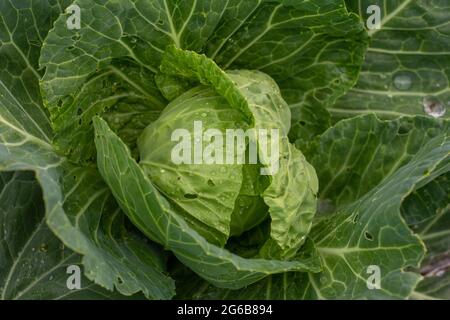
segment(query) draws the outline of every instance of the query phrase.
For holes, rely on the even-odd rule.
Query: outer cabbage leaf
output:
[[[410,298],[416,300],[450,300],[450,276],[448,272],[445,273],[438,276],[431,276],[427,277],[420,282],[414,292],[412,293]]]
[[[405,115],[426,115],[425,106],[429,108],[435,116],[449,117],[449,112],[444,111],[450,107],[450,73],[449,69],[450,61],[450,37],[449,33],[450,19],[450,5],[447,1],[405,0],[377,1],[367,0],[346,0],[347,4],[365,20],[371,14],[366,14],[367,8],[371,5],[378,5],[381,9],[381,22],[380,29],[368,30],[371,40],[357,85],[353,88],[329,110],[336,119],[367,113],[374,112],[381,118],[392,118]]]
[[[423,117],[404,117],[396,120],[386,121],[380,120],[374,115],[366,115],[339,122],[310,144],[306,153],[311,163],[317,171],[321,188],[319,192],[320,203],[320,210],[324,212],[333,211],[334,208],[351,203],[362,197],[375,187],[384,179],[409,162],[416,153],[432,138],[450,130],[450,125],[448,121],[436,120]]]
[[[404,202],[402,206],[402,211],[405,218],[412,228],[424,242],[427,248],[427,254],[419,270],[424,277],[415,290],[411,297],[415,299],[450,299],[450,204],[450,174],[446,173],[427,184],[410,195]]]
[[[121,102],[112,107],[108,112],[103,115],[104,119],[108,122],[111,127],[131,149],[133,154],[137,158],[138,156],[137,139],[148,125],[159,118],[161,111],[149,109],[147,106],[140,104],[132,104],[125,102]]]
[[[18,1],[7,0],[0,2],[0,88],[11,91],[22,108],[22,115],[16,117],[19,123],[27,122],[27,130],[33,135],[47,141],[52,137],[50,122],[42,105],[39,83],[42,73],[38,68],[37,63],[40,51],[41,43],[44,38],[61,11],[61,7],[69,5],[70,0],[45,0],[38,3],[31,0]],[[32,123],[28,119],[33,119]]]
[[[174,292],[173,282],[163,272],[163,257],[158,248],[152,248],[142,239],[135,237],[124,230],[123,217],[115,205],[110,192],[99,178],[95,170],[68,167],[51,151],[25,140],[20,136],[15,140],[11,139],[18,133],[8,130],[2,133],[2,138],[7,141],[7,145],[0,143],[0,170],[27,170],[34,171],[42,189],[46,207],[46,222],[54,233],[70,248],[84,256],[82,260],[87,278],[110,290],[117,289],[123,294],[131,295],[143,290],[148,298],[165,299],[171,298]],[[16,159],[22,159],[21,163]],[[63,173],[64,167],[67,171]],[[64,184],[63,188],[60,183]]]
[[[0,299],[16,299],[120,299],[125,297],[116,291],[111,292],[89,281],[86,277],[82,276],[80,283],[82,289],[69,290],[66,283],[70,275],[66,271],[69,265],[81,265],[81,256],[72,251],[56,238],[46,224],[44,215],[45,211],[41,189],[31,172],[5,172],[0,174],[0,239],[0,259],[2,268],[0,274]]]
[[[208,41],[206,54],[215,61],[224,69],[242,69],[259,70],[271,76],[279,85],[284,99],[288,102],[292,110],[293,127],[291,134],[292,139],[302,138],[306,140],[326,130],[330,125],[330,116],[325,107],[330,106],[356,82],[367,43],[365,31],[354,14],[349,14],[343,0],[319,0],[311,1],[281,0],[277,1],[253,0],[246,1],[230,0],[218,27]]]
[[[301,299],[301,293],[307,293],[307,289],[310,284],[305,273],[299,272],[290,272],[268,276],[261,280],[245,288],[238,290],[232,290],[217,288],[204,280],[182,265],[176,265],[171,269],[171,273],[176,281],[177,291],[176,299],[199,299],[203,300],[213,299],[217,300],[236,299],[242,300],[283,299],[287,300],[292,299],[296,300]],[[243,254],[253,255],[260,249],[253,250],[252,246],[255,243],[262,244],[267,238],[267,232],[259,227],[249,232],[236,243],[239,248],[233,248]],[[317,251],[312,240],[308,238],[303,247],[296,255],[294,259],[298,260],[313,259],[320,259]]]

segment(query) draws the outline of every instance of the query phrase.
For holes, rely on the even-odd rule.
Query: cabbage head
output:
[[[223,247],[231,236],[238,236],[270,219],[270,236],[265,243],[274,253],[284,257],[293,256],[304,241],[309,231],[316,207],[317,178],[314,170],[303,157],[302,153],[289,143],[287,136],[290,129],[291,117],[289,106],[282,98],[279,87],[273,79],[260,71],[238,70],[224,72],[217,67],[211,59],[192,53],[170,48],[166,54],[158,84],[171,101],[158,118],[145,129],[138,140],[140,164],[150,179],[193,228],[212,243]],[[198,80],[198,85],[183,92],[181,86],[173,90],[174,76],[184,75],[184,72],[193,74],[189,81]],[[191,66],[191,70],[177,70],[187,68],[184,58],[198,59],[199,64]],[[209,69],[213,79],[203,78],[196,75],[197,71],[206,73]],[[223,82],[230,87],[223,89]],[[163,90],[170,86],[172,90]]]

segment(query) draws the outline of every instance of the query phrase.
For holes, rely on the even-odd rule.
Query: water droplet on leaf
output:
[[[446,110],[445,106],[436,98],[432,97],[425,97],[423,100],[423,105],[425,113],[435,118],[437,118],[441,117],[445,114]]]
[[[399,73],[397,73],[394,78],[394,86],[399,90],[407,90],[411,88],[412,84],[412,78],[410,74],[409,73],[401,72]]]

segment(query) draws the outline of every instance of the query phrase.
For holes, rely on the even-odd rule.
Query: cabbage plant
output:
[[[445,1],[393,1],[388,4],[363,0],[42,0],[5,0],[0,3],[0,293],[1,299],[174,299],[450,299],[450,273],[448,267],[450,240],[449,188],[450,152],[448,111],[450,105],[449,6]],[[367,9],[375,4],[384,8],[377,29],[369,26]]]

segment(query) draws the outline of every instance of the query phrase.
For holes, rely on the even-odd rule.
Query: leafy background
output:
[[[83,9],[82,30],[67,30],[64,10],[73,2],[61,0],[5,0],[0,3],[0,166],[0,178],[0,296],[5,299],[100,299],[135,298],[168,299],[176,295],[185,298],[276,298],[285,299],[450,298],[450,280],[448,270],[450,235],[448,196],[449,142],[448,112],[438,120],[424,113],[424,104],[431,99],[445,110],[450,104],[449,2],[444,0],[346,1],[273,1],[253,0],[205,1],[85,0],[74,1]],[[163,249],[167,244],[150,230],[148,236],[161,245],[148,240],[128,222],[93,163],[96,155],[92,117],[100,113],[114,131],[104,130],[103,134],[131,142],[148,123],[156,119],[168,100],[159,90],[155,79],[163,52],[167,44],[205,53],[224,68],[262,70],[277,80],[294,117],[290,135],[316,169],[320,180],[319,209],[322,214],[311,231],[317,254],[324,267],[321,273],[289,272],[266,277],[242,290],[218,289],[171,260]],[[81,265],[84,272],[82,291],[67,291],[65,269],[68,264]],[[365,7],[378,3],[382,9],[382,29],[365,32],[362,19],[366,19]],[[382,290],[367,290],[365,266],[379,264],[382,270]],[[123,157],[120,150],[114,156]]]

